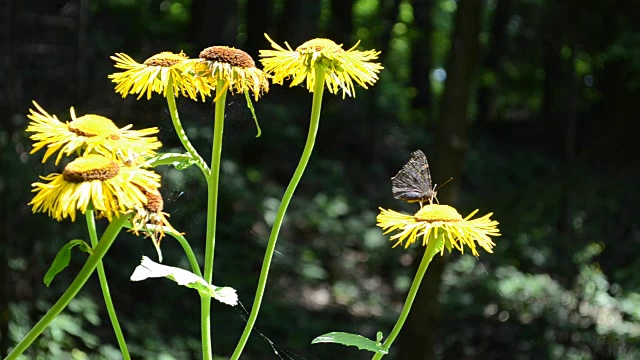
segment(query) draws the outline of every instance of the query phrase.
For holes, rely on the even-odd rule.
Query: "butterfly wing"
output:
[[[411,158],[396,175],[392,179],[392,191],[394,198],[411,202],[431,200],[435,196],[435,192],[433,191],[431,177],[429,167],[426,156],[420,149],[411,153]]]

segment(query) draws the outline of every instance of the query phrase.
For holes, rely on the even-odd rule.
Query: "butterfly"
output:
[[[391,178],[392,184],[392,191],[394,198],[404,200],[408,202],[419,202],[422,208],[422,203],[428,200],[432,204],[434,199],[437,201],[436,196],[435,186],[432,187],[432,182],[429,167],[426,156],[421,150],[416,150],[411,154],[411,158],[395,176]]]

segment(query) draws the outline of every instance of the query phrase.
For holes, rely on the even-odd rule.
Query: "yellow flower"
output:
[[[126,54],[118,53],[110,58],[116,62],[115,67],[126,71],[112,74],[108,76],[116,85],[115,91],[124,97],[129,94],[138,94],[138,100],[145,94],[149,100],[153,91],[166,97],[169,82],[173,86],[173,92],[176,96],[180,94],[196,100],[198,92],[204,102],[205,97],[210,95],[210,86],[205,79],[198,78],[184,69],[184,61],[189,58],[183,53],[162,52],[145,60],[142,64],[138,63]]]
[[[293,51],[286,41],[287,50],[280,46],[264,34],[275,50],[260,50],[261,61],[267,73],[272,73],[273,83],[282,84],[285,79],[292,77],[291,87],[301,84],[306,78],[306,86],[309,91],[313,91],[315,80],[315,68],[320,67],[325,71],[325,83],[330,92],[334,94],[342,89],[344,99],[345,95],[355,97],[354,81],[366,89],[378,80],[377,74],[383,67],[378,63],[373,63],[369,61],[377,59],[380,52],[375,50],[361,51],[353,50],[358,46],[359,42],[353,47],[346,51],[339,45],[328,39],[319,38],[307,41]]]
[[[78,150],[83,151],[83,154],[98,153],[107,156],[117,156],[123,160],[154,155],[156,149],[160,148],[161,144],[156,137],[147,137],[158,132],[157,127],[140,130],[129,130],[132,124],[119,129],[110,119],[99,115],[89,114],[76,118],[75,110],[71,108],[71,122],[63,123],[55,116],[49,114],[34,101],[35,110],[31,109],[28,117],[31,121],[25,131],[35,133],[29,137],[35,141],[31,155],[46,146],[46,151],[42,161],[44,163],[51,155],[60,150],[55,162],[57,165],[64,154],[68,156]]]
[[[251,56],[241,50],[224,46],[212,46],[201,51],[198,59],[186,61],[190,70],[196,73],[198,77],[206,78],[208,83],[215,85],[218,81],[224,82],[226,87],[233,93],[246,93],[249,91],[253,92],[254,98],[257,102],[261,94],[268,92],[269,86],[266,74],[261,70],[255,67],[255,63]]]
[[[430,204],[423,207],[414,215],[408,215],[380,208],[381,212],[377,217],[377,226],[383,229],[385,234],[398,231],[395,235],[391,236],[390,240],[397,242],[394,247],[403,243],[405,248],[416,241],[417,237],[422,237],[423,246],[443,234],[444,242],[443,253],[445,246],[450,252],[454,247],[463,254],[465,245],[471,249],[473,255],[478,256],[476,249],[476,243],[490,254],[495,243],[491,240],[491,236],[501,236],[498,227],[498,222],[490,219],[491,213],[479,218],[469,220],[479,210],[476,210],[463,219],[456,209],[448,205]]]
[[[33,205],[33,212],[47,212],[49,216],[59,221],[68,217],[75,221],[76,209],[85,213],[90,203],[100,216],[105,216],[110,220],[115,216],[129,212],[138,207],[143,207],[148,201],[142,188],[149,192],[156,192],[160,185],[160,175],[144,169],[126,166],[112,159],[96,154],[90,154],[74,160],[67,165],[62,174],[51,174],[40,178],[48,182],[44,183],[37,182],[32,185],[36,194],[29,205]]]

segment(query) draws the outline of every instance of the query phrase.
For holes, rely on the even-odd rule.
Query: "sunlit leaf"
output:
[[[317,337],[312,342],[312,344],[323,343],[335,343],[350,346],[355,346],[362,350],[367,350],[376,353],[387,354],[389,351],[381,346],[382,334],[378,331],[377,341],[374,341],[357,334],[346,333],[342,332],[332,332]]]
[[[161,166],[165,165],[169,165],[173,166],[178,170],[182,170],[186,169],[192,165],[196,163],[196,161],[190,154],[186,153],[165,153],[163,154],[159,154],[155,156],[148,159],[145,163],[146,166],[151,167]]]
[[[204,279],[193,273],[183,269],[164,265],[156,263],[147,257],[143,255],[141,263],[134,271],[130,278],[131,281],[139,281],[151,278],[165,277],[174,281],[180,285],[195,289],[201,293],[206,294],[225,304],[233,306],[237,305],[238,299],[235,288],[227,287],[218,287],[214,285],[209,285]]]
[[[74,239],[65,244],[58,252],[50,267],[44,276],[43,281],[47,287],[48,287],[56,275],[66,268],[69,264],[71,256],[71,249],[78,245],[80,250],[87,253],[91,253],[91,247],[84,241],[80,239]]]

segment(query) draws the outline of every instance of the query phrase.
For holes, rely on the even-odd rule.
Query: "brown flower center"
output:
[[[158,213],[162,212],[163,208],[163,199],[160,193],[158,193],[150,192],[145,189],[141,189],[147,198],[148,200],[147,204],[145,205],[145,209],[150,212],[154,213]]]
[[[113,178],[119,174],[119,165],[115,162],[100,155],[92,154],[77,159],[69,163],[65,168],[63,172],[63,179],[68,182],[73,183],[89,182],[90,181],[97,180],[104,181]]]
[[[169,52],[162,52],[151,57],[144,61],[144,65],[150,66],[166,67],[170,67],[182,61],[187,59],[187,56],[182,53],[176,54]]]
[[[220,62],[229,64],[233,66],[244,68],[251,68],[255,67],[255,63],[251,56],[241,50],[224,46],[214,46],[203,49],[199,55],[199,58],[215,62]]]

